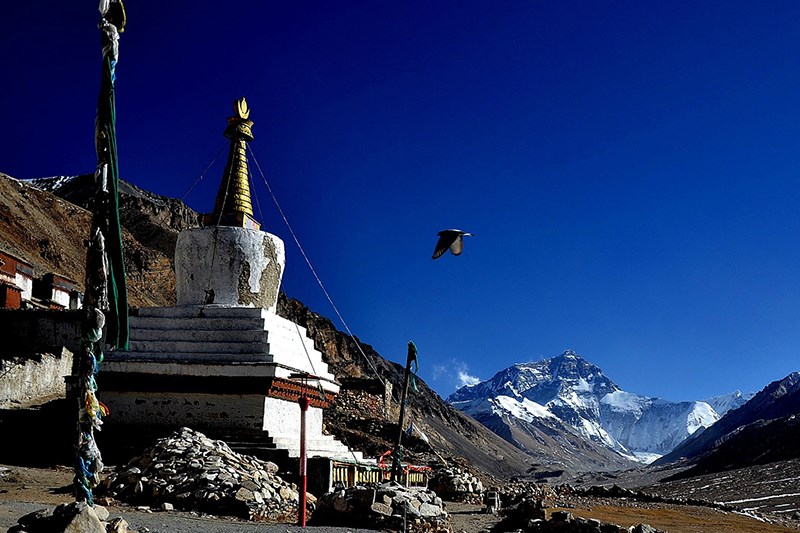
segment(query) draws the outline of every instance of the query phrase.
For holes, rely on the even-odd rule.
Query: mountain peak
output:
[[[448,398],[452,402],[462,402],[481,397],[495,396],[501,394],[519,399],[524,398],[543,405],[560,397],[576,394],[582,396],[589,394],[601,396],[620,389],[597,366],[583,358],[572,350],[567,350],[560,355],[534,362],[518,363],[499,372],[490,379],[476,385],[461,387]]]
[[[518,363],[497,373],[491,379],[472,386],[459,388],[447,400],[458,408],[472,415],[483,414],[489,407],[494,414],[529,419],[542,419],[552,414],[586,439],[598,443],[627,456],[641,452],[650,458],[667,452],[700,427],[707,427],[719,418],[708,404],[700,402],[668,402],[623,391],[595,365],[569,349],[556,356],[534,362]]]

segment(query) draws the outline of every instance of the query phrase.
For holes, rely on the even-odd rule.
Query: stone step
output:
[[[307,458],[316,457],[324,457],[349,461],[366,462],[361,452],[346,450],[316,449],[307,446],[306,453]],[[287,448],[278,448],[284,450],[285,450],[289,457],[296,458],[300,457],[300,452],[299,447]]]
[[[169,363],[185,361],[190,362],[194,361],[207,363],[214,362],[265,362],[269,363],[273,362],[273,357],[265,353],[257,354],[227,353],[210,352],[206,353],[188,352],[170,352],[116,351],[106,356],[108,361],[140,361],[162,363]]]
[[[262,329],[246,330],[212,330],[208,329],[192,330],[185,330],[173,329],[169,330],[155,329],[143,329],[137,328],[131,330],[131,342],[158,341],[173,341],[218,342],[247,343],[259,343],[266,344],[267,332]]]
[[[309,340],[304,343],[297,339],[289,339],[268,335],[268,343],[270,348],[270,352],[275,354],[282,353],[297,353],[304,354],[307,352],[314,359],[320,359],[322,356],[320,352],[314,348],[313,342]]]
[[[295,348],[302,350],[305,343],[305,350],[320,357],[322,355],[313,347],[313,341],[307,337],[301,339],[296,332],[278,331],[255,328],[249,329],[214,328],[212,324],[208,324],[209,319],[197,323],[195,328],[180,328],[142,327],[154,325],[149,323],[142,323],[142,319],[132,320],[131,341],[189,341],[218,342],[265,342],[269,339],[273,345],[278,345],[280,349],[290,349]]]
[[[299,436],[281,436],[275,439],[265,432],[260,435],[239,436],[222,433],[215,433],[214,438],[225,441],[233,451],[273,461],[280,456],[295,458],[299,457]],[[352,461],[374,463],[374,460],[366,460],[361,452],[349,450],[344,444],[328,434],[307,440],[307,457],[322,456]]]
[[[253,438],[247,437],[243,438],[231,437],[226,438],[222,435],[215,436],[226,442],[233,451],[259,457],[276,453],[284,453],[291,457],[299,457],[299,441],[297,436],[279,438],[281,446],[265,432],[263,437]],[[346,446],[332,436],[322,435],[322,439],[316,438],[307,440],[307,452],[308,456],[320,455],[362,462],[366,461],[361,452],[349,450]]]
[[[244,443],[230,443],[229,441],[228,446],[235,452],[247,455],[259,456],[259,454],[270,453],[282,451],[275,445],[256,444]]]
[[[204,318],[264,318],[265,315],[275,315],[261,308],[249,307],[237,307],[208,305],[210,306],[189,306],[167,307],[154,307],[140,308],[137,314],[141,317],[174,318],[185,318],[189,317]]]
[[[264,318],[267,329],[278,331],[285,331],[294,336],[300,335],[304,338],[308,337],[307,329],[306,328],[275,314],[266,314]]]
[[[265,461],[269,461],[275,463],[282,463],[284,459],[290,457],[289,451],[275,448],[257,447],[246,447],[239,449],[231,448],[234,452],[245,455],[252,456]]]
[[[222,331],[231,330],[264,330],[264,320],[260,318],[192,318],[188,317],[170,318],[163,318],[151,316],[134,316],[130,317],[130,330],[139,329],[168,330],[218,330]]]
[[[307,449],[306,456],[309,458],[318,456],[349,461],[363,462],[364,458],[361,452],[353,452],[347,451],[339,452],[324,450]],[[299,457],[299,448],[297,451],[293,450],[288,450],[289,457]]]
[[[175,352],[202,354],[212,353],[225,354],[245,354],[266,355],[268,346],[265,342],[237,342],[220,339],[216,341],[190,341],[186,340],[176,341],[160,340],[130,341],[130,351],[137,352],[147,352],[159,354],[171,354]],[[221,337],[226,332],[220,332]]]
[[[302,329],[299,333],[296,329],[291,329],[279,327],[276,327],[268,322],[265,322],[264,329],[270,333],[273,338],[282,339],[290,341],[300,342],[301,339],[312,347],[313,347],[313,341]]]
[[[350,453],[349,448],[339,441],[332,438],[328,439],[321,439],[317,437],[315,438],[309,438],[306,443],[307,449],[321,452],[340,453]],[[278,448],[295,449],[299,450],[299,436],[291,437],[273,437],[273,442]]]

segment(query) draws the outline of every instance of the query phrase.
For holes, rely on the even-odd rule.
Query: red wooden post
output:
[[[306,466],[306,413],[310,403],[309,398],[304,393],[298,400],[301,410],[300,443],[299,474],[299,505],[298,514],[299,526],[305,528],[306,524],[307,481]]]

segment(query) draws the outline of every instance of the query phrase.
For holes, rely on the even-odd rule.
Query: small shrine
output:
[[[221,438],[258,441],[263,449],[281,451],[291,459],[300,456],[300,412],[298,400],[305,395],[311,403],[306,414],[306,448],[308,456],[355,462],[364,462],[362,455],[322,432],[322,414],[338,393],[339,386],[304,328],[276,314],[277,299],[285,264],[284,242],[278,237],[262,230],[253,216],[248,175],[247,143],[253,140],[251,114],[244,97],[236,101],[224,135],[231,141],[228,157],[213,212],[203,216],[204,226],[181,231],[176,244],[175,261],[177,306],[139,309],[130,319],[130,350],[111,352],[102,366],[100,396],[111,412],[106,423],[112,427],[191,427]],[[315,379],[297,380],[298,376],[311,374]]]

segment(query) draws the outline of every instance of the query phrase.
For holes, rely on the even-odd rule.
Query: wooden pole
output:
[[[408,350],[403,389],[401,399],[401,403],[396,444],[394,449],[392,470],[391,477],[391,481],[400,483],[402,467],[401,461],[402,449],[402,438],[408,389],[411,371],[410,370],[411,362],[416,360],[416,348],[410,340],[408,346]]]
[[[300,380],[302,389],[301,396],[297,399],[301,409],[300,428],[300,447],[298,488],[299,492],[298,525],[303,528],[306,528],[307,511],[306,513],[307,497],[307,457],[306,434],[306,414],[310,405],[311,401],[307,394],[308,380],[314,380],[318,381],[323,378],[304,372],[290,374],[289,378],[295,380]]]
[[[307,479],[307,474],[306,470],[307,466],[306,433],[306,415],[310,402],[304,391],[303,395],[298,400],[300,405],[301,411],[300,444],[299,485],[299,498],[298,521],[298,526],[306,528]]]

